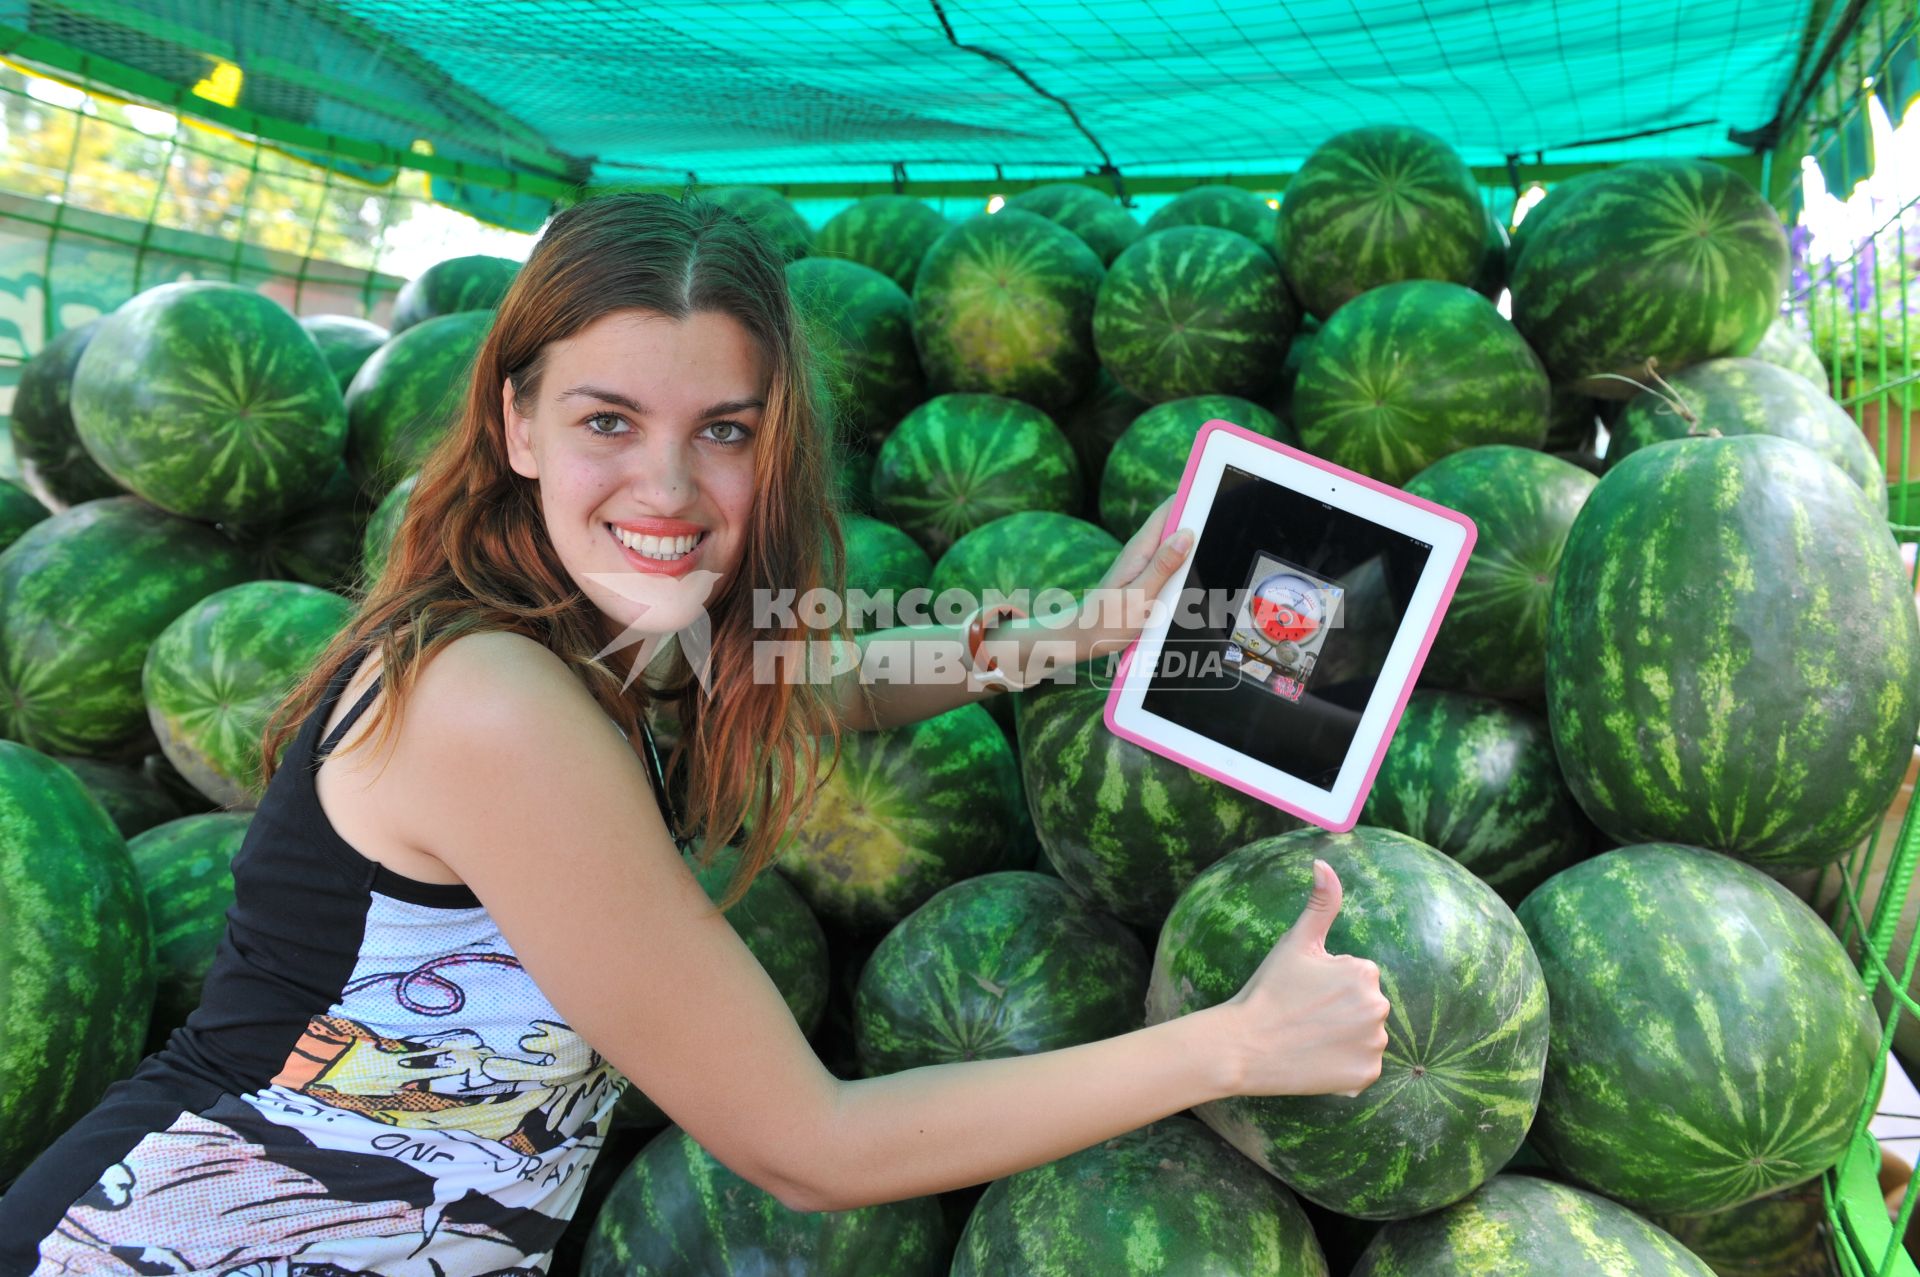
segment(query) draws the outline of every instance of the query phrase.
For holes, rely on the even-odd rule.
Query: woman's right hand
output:
[[[1336,872],[1322,860],[1314,861],[1314,886],[1302,915],[1276,943],[1240,992],[1222,1006],[1232,1007],[1245,1068],[1236,1093],[1251,1095],[1358,1095],[1379,1077],[1388,1036],[1384,1026],[1391,1006],[1380,990],[1378,965],[1365,958],[1328,953],[1324,947],[1328,931],[1342,904],[1342,891]]]

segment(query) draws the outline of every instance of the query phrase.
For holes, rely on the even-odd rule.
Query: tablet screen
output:
[[[1426,543],[1230,465],[1223,474],[1186,577],[1180,603],[1142,697],[1141,708],[1325,790],[1333,787],[1432,550]]]

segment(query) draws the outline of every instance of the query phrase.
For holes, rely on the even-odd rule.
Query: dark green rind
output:
[[[951,1241],[936,1197],[922,1197],[841,1212],[799,1213],[727,1169],[676,1126],[655,1137],[619,1178],[600,1209],[580,1267],[581,1277],[945,1277]]]
[[[1572,204],[1578,191],[1593,180],[1606,176],[1611,171],[1602,169],[1582,173],[1553,184],[1543,196],[1510,232],[1508,253],[1509,275],[1528,245],[1562,212]]]
[[[268,297],[236,285],[195,280],[149,289],[104,319],[75,368],[71,403],[75,430],[91,457],[129,491],[170,512],[197,519],[246,521],[278,518],[308,505],[319,495],[347,445],[347,417],[339,388],[316,345],[290,314]]]
[[[107,811],[123,838],[130,839],[152,827],[178,818],[184,814],[178,802],[160,783],[134,766],[107,763],[73,756],[57,756],[56,760],[71,770]]]
[[[417,471],[400,480],[382,499],[367,523],[362,542],[363,578],[369,584],[378,579],[403,521],[407,503],[418,479]]]
[[[949,230],[927,253],[913,287],[915,341],[931,388],[935,393],[966,392],[1005,395],[1050,411],[1062,410],[1083,397],[1093,384],[1098,365],[1093,346],[1092,321],[1096,298],[1105,272],[1099,257],[1072,233],[1036,214],[1004,209],[998,214],[977,216]]]
[[[1751,353],[1772,321],[1788,279],[1788,242],[1778,214],[1746,180],[1723,165],[1693,159],[1657,159],[1629,163],[1582,182],[1528,238],[1510,273],[1514,322],[1540,356],[1555,382],[1603,398],[1628,399],[1634,388],[1612,376],[1644,379],[1649,358],[1663,376],[1704,359]]]
[[[11,482],[0,480],[0,552],[10,545],[29,528],[47,518],[50,512],[39,499],[23,488]]]
[[[43,1148],[92,1107],[109,1084],[127,1075],[138,1061],[154,999],[152,934],[134,865],[110,817],[71,771],[32,749],[7,739],[0,742],[0,1115],[0,1184],[11,1182]]]
[[[868,935],[894,925],[944,887],[999,866],[1017,827],[1015,763],[1008,743],[985,709],[971,703],[930,719],[900,727],[843,735],[838,764],[817,791],[810,814],[791,828],[780,866],[824,923]]]
[[[873,495],[881,516],[908,533],[935,559],[967,532],[1006,515],[1025,510],[1074,511],[1081,501],[1081,478],[1071,445],[1046,413],[1028,404],[994,395],[956,394],[939,396],[912,410],[880,447],[873,474]]]
[[[1277,261],[1274,245],[1277,212],[1263,199],[1247,189],[1215,184],[1191,188],[1157,210],[1145,223],[1145,234],[1150,235],[1178,226],[1193,225],[1218,227],[1243,235]]]
[[[809,255],[815,234],[806,221],[786,198],[770,188],[757,186],[732,186],[700,191],[699,196],[728,210],[746,222],[767,241],[780,261],[787,262]]]
[[[401,288],[395,300],[391,318],[391,336],[434,318],[470,311],[493,311],[505,295],[519,270],[519,263],[507,258],[484,255],[469,255],[438,262]]]
[[[961,1234],[951,1277],[1326,1277],[1329,1268],[1307,1219],[1290,1192],[1246,1161],[1196,1121],[1174,1116],[1050,1163],[995,1181],[982,1197]]]
[[[1552,392],[1549,414],[1549,430],[1541,449],[1550,453],[1589,451],[1597,444],[1599,425],[1599,403],[1590,396],[1555,387]]]
[[[318,345],[339,389],[344,393],[353,376],[376,349],[392,337],[391,331],[368,320],[338,314],[316,314],[301,317],[299,322]]]
[[[1379,964],[1381,990],[1392,1005],[1382,1075],[1358,1096],[1234,1097],[1201,1105],[1195,1112],[1218,1133],[1300,1194],[1336,1212],[1362,1219],[1401,1219],[1439,1209],[1467,1195],[1496,1173],[1517,1150],[1534,1118],[1548,1046],[1548,987],[1520,924],[1493,890],[1447,856],[1394,831],[1361,826],[1343,835],[1308,829],[1240,847],[1196,878],[1181,895],[1162,928],[1147,1003],[1149,1023],[1160,1023],[1233,998],[1308,902],[1315,857],[1326,860],[1340,877],[1346,902],[1328,934],[1327,952],[1359,955]]]
[[[1116,1036],[1141,1027],[1149,961],[1140,941],[1119,922],[1100,912],[1056,878],[1029,872],[994,872],[962,881],[940,891],[886,935],[862,970],[855,998],[856,1051],[864,1073],[874,1077],[932,1064],[1033,1054]]]
[[[1807,905],[1765,874],[1726,856],[1668,842],[1612,850],[1559,874],[1529,896],[1517,913],[1536,951],[1550,990],[1552,1037],[1539,1117],[1528,1139],[1556,1170],[1637,1209],[1661,1214],[1719,1211],[1803,1182],[1833,1166],[1849,1143],[1879,1047],[1880,1028],[1872,1002],[1839,940]]]
[[[235,898],[230,863],[240,848],[252,819],[249,813],[219,812],[182,817],[147,831],[129,841],[128,848],[139,876],[153,932],[156,998],[145,1050],[159,1050],[200,1003],[202,987],[226,930],[226,911]]]
[[[1883,518],[1852,480],[1803,445],[1766,434],[1672,441],[1640,450],[1605,475],[1570,532],[1554,587],[1548,620],[1547,699],[1556,751],[1575,797],[1598,826],[1620,843],[1671,841],[1712,848],[1774,870],[1820,866],[1858,845],[1876,827],[1901,782],[1920,721],[1920,635],[1910,586]]]
[[[1390,1224],[1371,1243],[1350,1277],[1676,1277],[1713,1277],[1712,1270],[1666,1232],[1621,1205],[1579,1189],[1530,1176],[1503,1174],[1493,1179],[1472,1196],[1436,1214]]]
[[[847,261],[812,256],[787,264],[788,289],[808,334],[811,349],[825,377],[836,418],[850,441],[880,441],[911,409],[926,399],[926,387],[912,335],[912,302],[908,294],[881,272]]]
[[[1324,320],[1361,292],[1403,280],[1426,279],[1469,285],[1482,265],[1486,240],[1486,216],[1472,172],[1446,142],[1425,130],[1398,126],[1374,126],[1345,131],[1322,144],[1289,180],[1275,228],[1279,258],[1292,292],[1306,311]]]
[[[1730,1209],[1706,1215],[1670,1215],[1652,1219],[1699,1258],[1719,1277],[1839,1277],[1828,1232],[1822,1185],[1817,1180]]]
[[[121,486],[86,452],[75,429],[71,408],[71,389],[74,370],[101,321],[96,319],[65,330],[51,340],[21,369],[10,412],[10,432],[24,482],[41,490],[61,506],[120,494]]]
[[[1483,297],[1458,284],[1421,280],[1383,286],[1349,301],[1318,333],[1296,381],[1291,402],[1293,422],[1307,451],[1396,486],[1447,455],[1475,445],[1504,444],[1538,449],[1546,439],[1551,389],[1541,364],[1513,326]]]
[[[1009,515],[973,530],[954,544],[936,563],[928,583],[936,600],[949,591],[961,591],[983,603],[992,592],[1018,604],[1032,616],[1044,616],[1097,586],[1121,551],[1121,543],[1094,524],[1052,511],[1029,511]]]
[[[1234,232],[1212,227],[1178,227],[1146,238],[1115,259],[1100,287],[1093,318],[1093,340],[1103,367],[1134,394],[1151,404],[1208,393],[1259,395],[1271,389],[1278,377],[1288,343],[1298,323],[1298,312],[1271,257]]]
[[[1093,390],[1059,417],[1059,424],[1074,450],[1082,474],[1087,497],[1083,517],[1098,519],[1097,499],[1103,471],[1114,444],[1138,416],[1150,407],[1119,384],[1102,368]]]
[[[0,556],[0,734],[50,752],[108,758],[143,739],[149,729],[140,673],[150,644],[177,615],[207,595],[250,579],[239,549],[213,528],[159,511],[130,496],[83,503],[33,526]]]
[[[847,259],[881,272],[910,294],[925,254],[951,224],[942,214],[917,198],[895,195],[865,197],[827,220],[815,236],[812,252],[815,256]]]
[[[1831,392],[1831,384],[1828,369],[1808,341],[1799,335],[1784,316],[1776,316],[1752,352],[1752,358],[1764,360],[1798,374],[1812,383],[1825,395]]]
[[[1139,929],[1157,928],[1183,889],[1200,872],[1242,843],[1299,828],[1300,820],[1111,733],[1104,724],[1105,688],[1084,679],[1074,684],[1044,684],[1021,694],[1019,757],[1032,821],[1048,860],[1062,879],[1103,909]]]
[[[1205,394],[1158,404],[1142,413],[1123,433],[1110,452],[1099,484],[1100,523],[1117,538],[1130,539],[1154,510],[1177,491],[1198,432],[1210,419],[1223,419],[1267,437],[1298,446],[1298,436],[1271,413],[1244,398],[1222,394]]]
[[[1510,237],[1506,226],[1488,209],[1485,254],[1480,267],[1469,284],[1477,293],[1495,302],[1506,288],[1509,261]]]
[[[1667,388],[1644,391],[1628,402],[1612,429],[1605,462],[1611,468],[1639,449],[1657,442],[1716,431],[1722,436],[1763,433],[1791,439],[1806,445],[1839,467],[1867,493],[1870,502],[1884,511],[1887,495],[1883,470],[1874,449],[1854,419],[1821,389],[1795,372],[1758,358],[1729,357],[1697,363],[1664,378]],[[1690,421],[1671,403],[1674,396],[1687,406],[1695,419]]]
[[[294,580],[325,589],[346,589],[351,583],[360,559],[364,524],[358,488],[344,462],[337,464],[327,485],[308,507],[267,525],[221,525],[222,529],[246,550],[258,576]]]
[[[849,596],[856,591],[864,592],[875,608],[872,623],[855,624],[856,631],[902,624],[903,597],[910,591],[929,587],[935,569],[932,560],[909,535],[898,528],[868,516],[856,514],[844,516],[841,523],[847,558],[845,586]],[[858,606],[860,601],[848,596],[846,603],[850,610]],[[890,611],[882,606],[882,600],[891,600]]]
[[[1538,884],[1580,859],[1589,848],[1590,827],[1560,775],[1546,720],[1500,701],[1448,692],[1420,690],[1409,698],[1362,811],[1361,823],[1397,830],[1449,855],[1496,891],[1513,908]]]
[[[353,604],[341,595],[296,582],[254,581],[217,592],[184,610],[153,642],[144,661],[141,683],[152,727],[165,755],[180,773],[211,800],[222,805],[251,807],[264,793],[258,749],[270,715],[352,616]]]
[[[461,412],[475,356],[495,317],[489,310],[442,315],[411,327],[377,350],[354,376],[345,397],[350,428],[346,456],[350,470],[369,498],[377,500],[402,476],[415,470]]]
[[[1549,454],[1517,446],[1487,445],[1466,449],[1443,458],[1405,483],[1405,491],[1469,516],[1478,529],[1478,538],[1421,671],[1421,684],[1544,705],[1549,604],[1571,527],[1599,481],[1591,473]]]
[[[1042,216],[1076,235],[1098,256],[1104,265],[1109,265],[1146,232],[1139,222],[1126,210],[1109,197],[1078,183],[1061,182],[1044,184],[1019,193],[1006,201],[1006,208]]]

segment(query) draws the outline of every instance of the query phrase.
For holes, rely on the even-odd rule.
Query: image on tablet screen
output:
[[[1238,669],[1241,680],[1296,703],[1304,693],[1323,649],[1337,625],[1344,592],[1343,588],[1273,554],[1256,554],[1223,656],[1224,662]]]

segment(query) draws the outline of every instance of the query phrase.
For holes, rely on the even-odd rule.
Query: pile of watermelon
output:
[[[773,869],[729,915],[831,1070],[843,1078],[1052,1050],[1171,1020],[1230,999],[1304,905],[1315,858],[1338,869],[1348,897],[1328,947],[1373,958],[1394,1008],[1382,1078],[1359,1097],[1231,1097],[974,1189],[840,1213],[800,1214],[729,1172],[634,1090],[622,1101],[555,1273],[1248,1273],[1455,1277],[1483,1273],[1816,1274],[1828,1260],[1807,1188],[1842,1155],[1869,1095],[1881,1024],[1845,947],[1798,891],[1878,829],[1920,731],[1920,621],[1885,519],[1885,483],[1854,424],[1816,384],[1782,314],[1787,243],[1776,213],[1730,169],[1699,161],[1641,161],[1560,185],[1508,237],[1446,141],[1400,126],[1334,136],[1296,174],[1278,211],[1235,187],[1198,187],[1145,223],[1093,186],[1052,183],[958,224],[903,195],[861,200],[816,229],[765,188],[714,193],[768,237],[820,372],[840,467],[847,590],[1085,593],[1179,479],[1195,430],[1218,416],[1470,515],[1480,537],[1355,831],[1333,836],[1112,735],[1085,676],[848,739]],[[52,344],[24,377],[14,427],[29,474],[0,573],[0,800],[19,809],[0,848],[0,885],[29,877],[123,930],[112,978],[67,969],[83,920],[60,911],[0,937],[0,973],[61,1014],[80,1073],[0,1041],[0,1184],[176,1021],[219,930],[225,864],[257,788],[257,723],[378,572],[422,456],[445,428],[510,270],[462,258],[415,282],[389,333],[333,316],[300,321],[223,285],[169,285]]]

